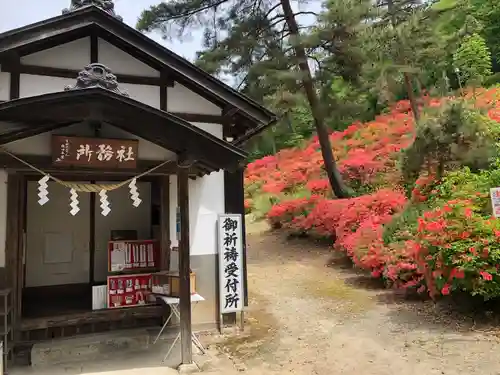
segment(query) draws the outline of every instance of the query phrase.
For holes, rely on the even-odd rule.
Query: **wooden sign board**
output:
[[[94,168],[118,168],[135,169],[137,164],[138,154],[138,140],[120,139],[86,138],[82,137],[62,136],[52,136],[52,159],[54,165],[67,166],[76,166]]]
[[[217,224],[218,242],[219,266],[219,284],[220,314],[239,312],[243,310],[244,302],[243,255],[242,226],[242,216],[239,214],[219,214]]]

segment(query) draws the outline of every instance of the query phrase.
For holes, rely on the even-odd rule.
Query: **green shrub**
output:
[[[394,215],[392,220],[384,226],[383,240],[386,245],[408,240],[413,238],[417,228],[418,219],[428,207],[425,203],[414,203],[407,206],[404,211],[398,214]]]
[[[256,220],[263,219],[265,218],[267,214],[271,209],[273,205],[279,203],[280,199],[277,195],[264,193],[256,196],[253,200],[253,208],[252,212]]]
[[[486,87],[490,87],[500,85],[500,72],[496,73],[495,73],[485,79],[483,85]]]
[[[492,74],[491,54],[484,39],[480,35],[475,33],[469,36],[465,37],[458,49],[453,56],[453,62],[455,67],[459,69],[459,79],[465,84],[472,84],[479,85],[488,77]]]
[[[447,171],[467,166],[474,172],[488,167],[493,157],[497,156],[498,150],[497,141],[500,135],[500,125],[481,111],[462,99],[457,99],[444,104],[440,107],[426,112],[417,126],[415,141],[412,145],[403,151],[401,163],[402,173],[406,184],[413,185],[419,175],[425,170],[434,174],[439,178]]]

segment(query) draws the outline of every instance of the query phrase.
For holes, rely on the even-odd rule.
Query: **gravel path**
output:
[[[250,375],[271,374],[314,374],[325,375],[348,374],[364,375],[459,374],[500,374],[500,346],[494,317],[469,317],[450,312],[449,308],[429,302],[409,301],[397,297],[394,292],[385,290],[343,262],[331,262],[332,255],[325,245],[316,245],[304,240],[287,240],[278,234],[266,232],[264,227],[252,226],[248,237],[249,249],[248,269],[250,301],[245,332],[235,337],[222,338],[217,347],[226,352],[225,360],[219,360],[209,372],[226,375],[243,371]]]

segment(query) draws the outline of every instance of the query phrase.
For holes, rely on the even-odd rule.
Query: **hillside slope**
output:
[[[464,241],[456,227],[451,233],[443,233],[445,221],[450,227],[458,223],[462,226],[472,225],[473,215],[483,227],[481,247],[487,246],[483,243],[488,231],[496,231],[496,220],[490,220],[489,190],[497,175],[492,176],[497,169],[494,165],[486,171],[471,171],[459,164],[438,179],[433,172],[420,173],[420,178],[410,185],[402,176],[400,164],[402,150],[412,147],[417,133],[408,101],[400,101],[388,112],[367,123],[355,123],[342,132],[333,132],[330,137],[341,173],[354,194],[350,199],[336,200],[332,195],[324,172],[317,138],[313,138],[300,148],[287,149],[249,164],[245,174],[246,208],[258,217],[265,217],[274,227],[315,236],[335,238],[335,250],[346,252],[359,267],[369,270],[374,277],[384,277],[388,284],[430,291],[431,295],[448,294],[455,289],[465,289],[474,293],[484,286],[484,282],[496,282],[496,264],[500,262],[491,252],[478,260],[473,253],[471,262],[465,264],[453,254],[444,254],[457,240]],[[458,134],[471,149],[470,137],[482,138],[483,128],[489,129],[500,121],[500,107],[496,100],[500,92],[496,89],[481,89],[466,97],[472,102],[480,123],[472,135]],[[439,110],[454,98],[423,98],[424,114],[423,122],[439,122],[433,109]],[[440,221],[440,235],[446,238],[446,243],[429,242],[430,235],[426,226],[435,219]],[[450,184],[463,186],[457,191],[466,192],[475,191],[474,197],[456,197],[446,189]],[[467,237],[467,249],[476,246],[470,242],[481,240],[479,235]],[[487,297],[496,296],[497,290],[489,285],[483,295]],[[478,180],[476,185],[464,186],[472,180]],[[464,122],[470,121],[466,113]],[[487,115],[479,114],[479,108]],[[500,275],[498,292],[500,296]]]

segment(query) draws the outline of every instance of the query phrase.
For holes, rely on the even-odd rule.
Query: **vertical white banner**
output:
[[[242,311],[244,306],[243,253],[242,220],[241,214],[219,214],[217,224],[219,267],[219,279],[220,313],[223,314]]]
[[[496,187],[498,188],[491,188],[490,191],[490,195],[492,206],[493,214],[495,218],[499,218],[500,216],[500,188]]]

